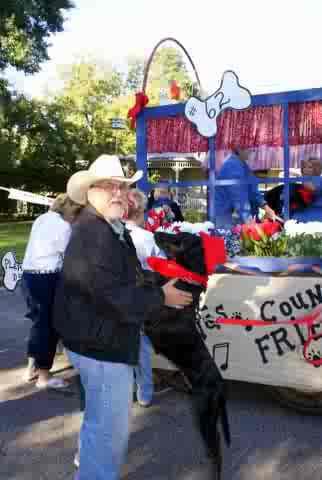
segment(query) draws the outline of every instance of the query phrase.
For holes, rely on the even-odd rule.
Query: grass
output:
[[[32,222],[14,222],[10,223],[0,223],[0,260],[4,254],[10,251],[15,252],[17,260],[20,262],[22,261],[32,224]]]

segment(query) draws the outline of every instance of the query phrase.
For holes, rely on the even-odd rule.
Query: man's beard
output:
[[[109,206],[108,217],[111,220],[115,220],[122,219],[126,210],[125,206],[117,203],[114,203]]]

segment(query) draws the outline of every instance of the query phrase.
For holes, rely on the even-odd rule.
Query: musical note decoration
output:
[[[214,345],[213,348],[213,358],[216,364],[222,371],[226,371],[228,369],[229,363],[229,350],[230,346],[229,342],[222,342],[224,343],[219,343]]]

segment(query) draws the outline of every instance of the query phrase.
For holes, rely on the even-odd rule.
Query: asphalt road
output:
[[[25,360],[24,356],[25,342],[29,324],[23,317],[24,306],[19,293],[11,293],[1,290],[0,295],[0,480],[72,480],[74,469],[72,464],[80,422],[77,397],[74,386],[70,396],[55,392],[37,391],[33,385],[25,385],[21,380]],[[293,480],[297,478],[303,480],[322,480],[322,418],[301,415],[282,408],[270,397],[263,386],[234,382],[230,384],[229,412],[232,435],[232,447],[224,450],[224,469],[223,480]],[[153,406],[149,409],[142,409],[135,405],[127,465],[124,469],[122,480],[197,480],[210,479],[208,460],[205,455],[199,436],[193,427],[188,396],[171,391],[157,395]],[[55,366],[56,370],[64,369],[67,365],[64,356],[59,356]],[[72,370],[66,370],[62,373],[66,378],[74,376]]]

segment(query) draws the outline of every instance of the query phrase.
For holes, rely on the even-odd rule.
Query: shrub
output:
[[[207,216],[206,213],[201,212],[195,209],[186,209],[188,210],[184,210],[183,213],[185,221],[192,223],[196,223],[203,222],[207,220]]]

